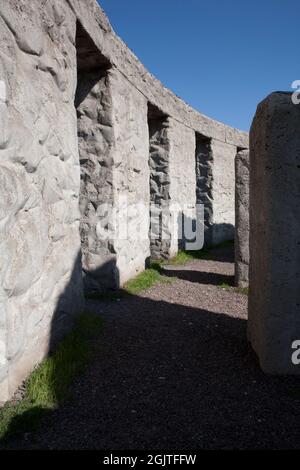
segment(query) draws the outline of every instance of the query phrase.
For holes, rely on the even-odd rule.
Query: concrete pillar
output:
[[[149,143],[149,158],[150,180],[150,198],[152,214],[150,236],[150,250],[152,259],[170,258],[171,234],[166,238],[163,237],[166,231],[163,221],[162,212],[167,209],[170,203],[170,151],[169,128],[168,116],[162,113],[156,108],[149,104],[148,109]]]
[[[213,224],[213,180],[213,169],[214,164],[211,143],[212,140],[200,134],[196,133],[196,154],[195,152],[196,160],[196,200],[197,204],[204,204],[204,238],[206,246],[212,246]]]
[[[232,145],[213,139],[208,138],[196,132],[196,153],[197,203],[204,204],[205,246],[215,246],[227,240],[233,240],[234,236],[234,161],[236,153],[236,147]]]
[[[249,282],[249,150],[241,150],[237,152],[235,163],[235,282],[238,287],[247,287]]]
[[[259,106],[251,129],[250,142],[250,284],[248,337],[259,358],[261,367],[265,372],[273,374],[300,374],[300,365],[294,364],[291,356],[295,357],[294,341],[300,340],[300,166],[300,105],[293,105],[290,93],[279,92],[269,95]]]

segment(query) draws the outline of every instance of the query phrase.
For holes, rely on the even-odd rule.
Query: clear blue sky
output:
[[[270,92],[280,90],[291,90],[291,82],[300,78],[300,0],[108,0],[99,0],[100,4],[107,14],[114,29],[152,73],[166,86],[195,108],[208,116],[244,130],[249,129],[257,104]]]

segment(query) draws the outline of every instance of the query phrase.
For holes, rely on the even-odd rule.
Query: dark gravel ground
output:
[[[38,431],[12,443],[10,447],[17,449],[160,449],[300,448],[300,377],[273,377],[265,375],[260,371],[257,360],[246,341],[246,321],[247,299],[232,288],[222,289],[217,284],[233,281],[232,252],[228,249],[215,250],[213,260],[194,261],[183,267],[169,267],[178,278],[174,283],[155,286],[139,296],[123,299],[118,302],[90,304],[90,308],[95,310],[105,318],[105,325],[99,340],[101,346],[93,364],[84,376],[78,378],[73,388],[73,397],[62,407],[47,417]]]

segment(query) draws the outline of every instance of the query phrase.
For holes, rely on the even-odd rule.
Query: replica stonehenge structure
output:
[[[211,119],[192,109],[151,75],[112,29],[107,18],[95,0],[7,0],[0,5],[0,224],[0,286],[1,306],[0,329],[0,403],[8,400],[22,381],[72,325],[74,317],[84,310],[85,292],[109,288],[116,289],[145,269],[148,258],[172,258],[184,244],[178,235],[179,220],[196,218],[196,204],[204,204],[205,243],[212,246],[233,238],[236,223],[236,283],[241,286],[248,285],[249,243],[249,135]],[[268,121],[266,104],[254,125],[253,152],[256,168],[250,176],[250,186],[262,185],[250,198],[250,224],[263,194],[261,216],[269,227],[264,233],[257,219],[250,243],[254,254],[249,273],[254,285],[250,290],[250,340],[267,368],[276,372],[268,358],[268,348],[280,351],[280,347],[269,339],[265,348],[263,337],[281,328],[281,321],[272,310],[275,301],[282,302],[275,292],[283,277],[275,281],[269,274],[275,263],[280,265],[284,246],[289,247],[291,258],[281,276],[296,272],[297,256],[293,257],[290,239],[299,251],[299,242],[288,231],[300,222],[293,220],[293,208],[286,199],[271,207],[270,187],[280,178],[279,191],[283,195],[288,186],[296,201],[298,187],[292,177],[283,184],[281,178],[289,175],[289,167],[269,171],[265,166],[271,158],[273,133],[269,134],[269,150],[264,150],[263,120]],[[134,210],[127,214],[129,225],[142,229],[143,237],[121,236],[113,214],[119,214],[123,199],[133,206],[140,204],[145,209],[142,215]],[[150,229],[151,206],[169,212],[173,206],[172,221],[154,236]],[[279,229],[280,217],[272,214],[278,209],[286,210],[283,238],[271,255],[269,241]],[[285,321],[297,322],[295,307],[288,303]],[[291,303],[296,300],[296,277],[291,292]],[[289,341],[294,331],[283,330],[282,334]],[[279,96],[282,109],[286,98]],[[269,298],[266,289],[275,290]],[[265,177],[271,186],[262,181]]]

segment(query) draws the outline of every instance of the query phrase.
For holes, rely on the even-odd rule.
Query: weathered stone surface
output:
[[[236,148],[230,144],[224,143],[218,141],[196,133],[196,147],[197,203],[204,204],[205,242],[205,246],[216,245],[226,240],[234,240],[234,235],[235,213],[234,204],[235,185],[234,178],[234,160],[236,152]]]
[[[151,257],[154,259],[169,258],[172,236],[170,230],[169,221],[164,219],[164,215],[168,210],[171,198],[170,191],[170,153],[169,124],[168,117],[161,113],[157,109],[150,106],[148,112],[149,134],[149,157],[150,179],[150,199],[152,216],[150,238],[150,245]]]
[[[238,287],[247,287],[249,283],[249,150],[241,150],[236,154],[235,165],[235,247],[235,282]]]
[[[109,269],[105,268],[114,253],[112,240],[99,238],[97,231],[97,225],[106,214],[101,214],[103,204],[113,205],[113,157],[112,150],[115,142],[112,121],[112,101],[108,74],[106,69],[79,71],[77,91],[75,103],[77,109],[78,125],[78,134],[81,174],[80,206],[81,216],[81,233],[82,263],[86,290],[99,290],[104,287],[118,287],[118,276],[114,268]]]
[[[170,162],[170,194],[173,210],[171,223],[172,231],[170,250],[170,257],[175,256],[179,249],[185,249],[188,241],[183,233],[178,232],[181,223],[187,224],[196,219],[196,172],[195,149],[195,131],[177,121],[175,118],[169,118]]]
[[[150,197],[149,182],[150,178],[149,163],[149,135],[147,119],[148,106],[146,98],[119,72],[113,67],[110,76],[112,94],[113,116],[113,126],[115,135],[113,176],[114,180],[114,204],[117,209],[122,207],[122,201],[126,200],[129,209],[127,215],[128,229],[126,239],[118,237],[114,243],[114,250],[116,254],[116,265],[119,275],[119,281],[121,286],[128,280],[135,276],[145,269],[145,260],[150,256],[150,246],[148,234],[149,230],[149,211]],[[136,211],[136,204],[148,210]],[[120,227],[116,227],[115,230],[122,229],[123,222]]]
[[[205,137],[197,133],[196,136],[196,196],[197,204],[202,204],[204,207],[204,228],[205,232],[204,236],[205,244],[208,246],[212,244],[213,216],[213,165],[214,163],[211,145],[211,139]]]
[[[213,219],[212,244],[215,245],[227,240],[234,240],[235,208],[235,178],[234,180],[236,147],[230,144],[220,142],[213,139],[211,145],[214,163],[213,170]]]
[[[118,287],[143,270],[150,253],[149,235],[150,172],[156,173],[160,198],[189,205],[187,217],[194,213],[196,196],[195,131],[211,139],[212,150],[215,154],[212,170],[215,183],[213,224],[232,223],[234,207],[232,197],[234,174],[232,155],[236,147],[247,147],[247,134],[218,123],[193,110],[151,75],[112,30],[108,20],[95,0],[6,0],[0,7],[0,214],[0,401],[6,400],[20,382],[71,324],[74,316],[83,309],[83,288],[81,264],[81,246],[87,285]],[[159,109],[168,119],[169,158],[167,172],[149,163],[148,103]],[[98,225],[106,216],[100,212],[103,202],[110,202],[117,211],[120,198],[126,196],[129,206],[141,202],[147,209],[142,215],[132,209],[128,215],[129,225],[145,233],[137,239],[135,230],[129,229],[129,237],[119,239],[113,217],[108,217],[105,229],[109,236],[103,237]],[[168,256],[176,255],[178,248],[177,227],[175,223],[168,248]],[[223,230],[213,234],[213,243],[227,238],[227,232]],[[83,43],[77,42],[82,36],[89,39]]]
[[[83,309],[83,292],[81,284],[81,272],[78,268],[78,254],[80,250],[78,198],[79,194],[79,166],[74,97],[76,82],[76,52],[73,44],[65,33],[66,29],[75,31],[76,22],[73,13],[69,10],[65,23],[60,25],[61,32],[56,41],[50,37],[44,19],[44,14],[52,24],[57,25],[50,2],[46,5],[35,0],[31,2],[9,0],[0,6],[0,32],[1,44],[0,67],[0,162],[0,207],[0,298],[1,304],[0,337],[0,402],[10,397],[20,382],[48,350],[56,334],[56,325],[61,323],[60,336],[65,331],[64,326],[70,325],[75,314]],[[46,63],[55,62],[55,66],[42,69],[39,65],[42,61]],[[54,78],[59,75],[66,78],[64,87]],[[62,306],[61,299],[67,297],[68,301]]]
[[[166,115],[173,116],[183,124],[208,137],[213,138],[237,147],[248,148],[248,134],[211,119],[196,111],[185,103],[177,96],[163,86],[161,82],[154,77],[143,65],[130,49],[126,45],[113,31],[105,14],[93,0],[68,0],[74,12],[76,12],[85,29],[103,54],[122,74],[130,80],[131,84],[145,96],[151,104],[156,106]]]
[[[293,104],[289,93],[280,92],[271,94],[258,107],[251,130],[250,165],[250,286],[248,334],[253,347],[258,355],[262,369],[266,372],[274,374],[300,374],[300,366],[292,364],[292,343],[300,338],[300,295],[299,284],[300,254],[299,245],[300,223],[299,211],[300,203],[300,107]]]

